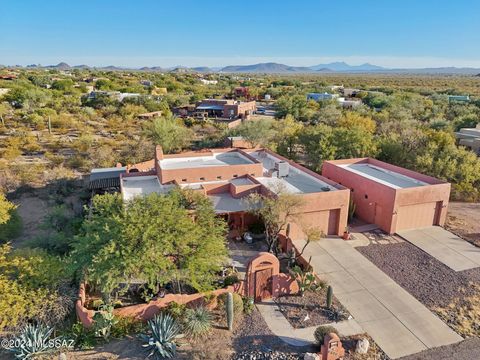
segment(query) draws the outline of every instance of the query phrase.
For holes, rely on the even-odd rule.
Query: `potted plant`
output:
[[[345,230],[342,237],[345,240],[350,240],[351,238],[351,234],[348,226],[344,228],[346,229]]]

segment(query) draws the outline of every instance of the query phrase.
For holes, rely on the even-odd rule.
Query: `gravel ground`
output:
[[[329,315],[329,311],[326,307],[326,289],[322,289],[320,292],[306,292],[303,297],[295,295],[291,295],[279,297],[275,301],[284,316],[294,328],[303,328],[317,325],[321,325],[331,323],[335,320]],[[334,296],[333,301],[333,307],[338,310],[341,310],[348,319],[348,312]]]
[[[355,248],[421,302],[431,309],[438,307],[445,307],[458,297],[461,303],[463,298],[477,294],[473,284],[480,285],[480,268],[456,272],[415,246],[407,242],[384,245],[372,245]]]
[[[306,352],[311,352],[316,350],[315,347],[297,347],[291,346],[285,343],[271,332],[262,316],[255,307],[251,315],[245,316],[239,327],[234,330],[233,348],[237,354],[254,351],[269,352],[274,351],[298,356],[303,359],[303,354]]]
[[[400,360],[476,360],[480,359],[480,338],[470,338],[456,344],[441,347],[424,351],[416,354],[401,358]]]

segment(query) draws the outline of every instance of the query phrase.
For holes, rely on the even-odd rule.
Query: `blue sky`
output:
[[[367,62],[390,67],[469,66],[480,67],[480,1],[476,0],[375,0],[310,1],[254,0],[196,0],[137,0],[133,1],[117,0],[0,0],[0,64],[51,64],[63,61],[73,64],[135,66],[198,66],[202,65],[215,66],[273,61],[296,65],[308,65],[341,60],[354,64]]]

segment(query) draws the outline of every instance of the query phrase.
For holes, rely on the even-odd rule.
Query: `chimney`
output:
[[[159,162],[158,161],[163,159],[164,157],[163,153],[163,149],[162,149],[161,145],[156,145],[155,152],[155,163]]]

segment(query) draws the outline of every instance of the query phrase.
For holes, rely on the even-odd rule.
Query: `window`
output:
[[[219,180],[222,179],[222,176],[217,176],[217,180],[218,178]]]
[[[200,180],[203,181],[206,179],[204,177],[200,177]]]
[[[233,177],[236,178],[239,176],[236,174],[234,174]]]
[[[366,194],[364,195],[365,199],[368,199],[368,195]]]
[[[187,182],[187,179],[182,179],[182,182]]]

